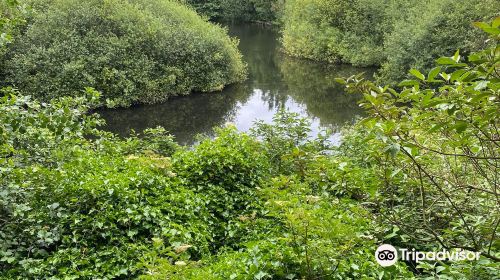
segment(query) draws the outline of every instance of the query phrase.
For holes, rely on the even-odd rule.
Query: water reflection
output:
[[[200,133],[211,134],[213,126],[219,126],[232,121],[240,130],[247,131],[256,119],[271,121],[273,115],[283,107],[307,117],[312,121],[313,134],[321,128],[335,128],[354,119],[358,115],[362,113],[357,105],[355,96],[345,94],[340,86],[334,82],[334,77],[347,76],[361,72],[374,72],[370,70],[341,65],[333,66],[288,57],[279,52],[278,35],[275,31],[255,25],[236,25],[230,27],[230,35],[240,38],[240,48],[249,67],[249,78],[246,82],[228,87],[220,93],[196,94],[185,97],[174,98],[163,104],[137,106],[125,109],[102,110],[98,113],[107,120],[107,125],[104,129],[126,136],[131,130],[141,131],[146,128],[161,125],[173,134],[181,144],[192,144],[195,135]]]

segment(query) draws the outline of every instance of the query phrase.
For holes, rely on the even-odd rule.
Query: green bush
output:
[[[273,175],[286,174],[297,174],[303,176],[305,175],[306,164],[312,160],[317,155],[327,149],[328,144],[326,138],[321,135],[318,139],[310,139],[310,129],[311,123],[305,119],[301,118],[295,113],[289,113],[283,110],[277,113],[273,118],[273,124],[268,124],[262,121],[257,121],[251,131],[253,136],[262,140],[263,151],[271,165],[271,170]]]
[[[277,23],[281,16],[281,12],[284,5],[284,0],[212,0],[208,1],[202,0],[186,0],[187,4],[188,4],[195,8],[197,12],[213,20],[249,21],[254,21],[272,23]]]
[[[262,147],[254,138],[238,132],[235,127],[231,126],[224,129],[218,129],[215,140],[205,139],[191,151],[183,150],[173,156],[173,170],[181,178],[184,186],[207,197],[207,206],[214,220],[215,233],[213,246],[214,250],[223,246],[234,246],[234,240],[244,236],[238,234],[235,222],[239,216],[250,214],[256,209],[258,202],[255,194],[260,185],[261,181],[269,172],[268,163],[262,151]]]
[[[385,55],[386,59],[379,74],[379,80],[389,83],[393,83],[406,77],[405,73],[413,67],[427,72],[432,68],[435,59],[453,52],[458,49],[465,54],[481,49],[486,37],[478,30],[472,27],[472,21],[488,21],[495,15],[499,15],[498,10],[492,7],[500,7],[497,0],[482,0],[460,1],[447,0],[443,1],[433,0],[431,1],[418,1],[403,13],[407,16],[394,20],[392,32],[388,33],[384,41]]]
[[[498,181],[500,152],[498,144],[500,76],[498,72],[500,30],[500,16],[491,23],[476,23],[485,33],[489,33],[491,47],[463,58],[457,50],[453,56],[438,58],[436,67],[425,73],[413,68],[410,72],[413,78],[399,83],[400,91],[387,86],[383,87],[357,77],[348,78],[347,88],[364,95],[363,106],[371,115],[358,125],[343,145],[342,154],[349,159],[345,167],[362,168],[364,175],[358,183],[355,177],[350,177],[350,185],[358,185],[366,189],[380,224],[392,225],[394,231],[386,237],[392,244],[424,251],[451,250],[467,250],[481,253],[481,260],[471,262],[427,262],[418,264],[417,268],[423,273],[435,277],[446,276],[463,279],[491,279],[498,278],[500,254],[500,242],[496,236],[500,217],[494,209],[498,209]],[[367,177],[376,183],[373,189],[366,185]]]
[[[161,130],[148,130],[146,139],[130,138],[124,141],[94,129],[100,121],[87,114],[89,100],[64,97],[46,104],[13,95],[11,90],[0,101],[0,222],[0,279],[41,279],[69,277],[74,278],[117,278],[136,275],[142,271],[140,261],[143,256],[154,252],[164,257],[197,259],[208,253],[210,236],[209,217],[204,198],[178,185],[168,157],[172,152],[171,138],[163,136]],[[174,253],[182,246],[190,245],[181,255]],[[93,135],[93,141],[85,139],[87,135]],[[158,243],[164,244],[161,248],[153,245]]]
[[[202,0],[185,0],[185,3],[192,7],[201,15],[205,16],[210,19],[213,20],[221,19],[221,18],[225,17],[224,13],[223,13],[221,4],[221,0],[214,0],[210,1]]]
[[[386,1],[374,0],[358,0],[354,1],[340,0],[292,0],[286,1],[283,18],[284,23],[283,30],[283,45],[286,52],[293,56],[303,57],[315,60],[331,62],[344,62],[362,66],[380,64],[384,58],[383,54],[384,16],[384,10],[387,6]]]
[[[33,278],[67,275],[82,277],[95,277],[110,278],[136,274],[142,269],[137,265],[142,255],[152,250],[155,239],[162,241],[173,250],[184,244],[189,244],[191,257],[195,259],[208,252],[208,219],[203,200],[187,190],[177,186],[158,173],[168,161],[164,159],[156,159],[156,164],[152,164],[149,157],[128,158],[85,151],[89,146],[66,153],[72,160],[60,164],[57,169],[40,166],[30,166],[24,169],[16,169],[1,176],[2,181],[7,182],[2,188],[0,203],[4,226],[0,229],[2,244],[0,265],[5,276]]]
[[[298,176],[278,176],[269,181],[258,193],[261,199],[266,201],[266,216],[250,218],[246,226],[251,227],[264,221],[275,230],[269,230],[260,236],[254,234],[239,251],[224,251],[213,257],[196,262],[188,262],[184,265],[173,264],[169,262],[162,262],[150,268],[150,275],[142,276],[142,279],[208,279],[212,280],[233,279],[367,279],[396,276],[411,276],[405,265],[401,264],[384,270],[377,270],[378,265],[373,257],[375,246],[375,225],[370,213],[355,201],[346,199],[338,199],[313,188],[307,183],[302,183]],[[306,175],[314,177],[318,175],[311,172]],[[335,169],[335,165],[328,168]]]
[[[25,17],[29,14],[29,10],[28,6],[24,4],[20,4],[17,0],[11,0],[7,1],[3,0],[4,1],[0,1],[0,80],[5,75],[4,73],[6,68],[4,56],[6,52],[8,45],[12,43],[14,39],[18,34],[20,30],[21,26],[25,25]]]
[[[434,59],[455,50],[460,49],[467,53],[481,48],[484,36],[472,27],[472,21],[488,20],[499,12],[491,7],[499,6],[497,0],[454,1],[450,0],[442,1],[437,0],[425,1],[406,0],[402,1],[360,0],[353,1],[337,0],[289,0],[285,5],[283,20],[283,48],[289,55],[333,63],[341,62],[361,66],[383,66],[378,76],[380,81],[392,83],[402,79],[410,68],[414,67],[429,71]]]
[[[85,87],[92,87],[101,92],[110,106],[126,106],[136,103],[152,103],[164,101],[171,96],[188,94],[193,91],[211,91],[220,90],[226,85],[244,79],[246,70],[237,47],[238,40],[229,38],[224,29],[203,20],[193,11],[174,1],[164,0],[145,1],[141,0],[80,1],[72,0],[62,0],[44,1],[34,1],[35,14],[30,20],[27,30],[15,42],[7,55],[6,69],[7,83],[14,85],[26,94],[45,99],[66,95],[74,96]]]
[[[24,23],[24,18],[28,12],[28,9],[26,5],[22,5],[16,0],[10,0],[8,1],[1,1],[0,4],[0,58],[3,53],[4,49],[7,44],[11,43],[18,30],[18,27]]]

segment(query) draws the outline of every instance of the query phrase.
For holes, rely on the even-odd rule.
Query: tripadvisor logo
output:
[[[391,245],[387,244],[386,244],[379,246],[375,253],[375,257],[377,261],[380,265],[384,267],[391,266],[395,264],[398,258],[398,254],[396,248]]]
[[[434,261],[436,260],[443,261],[447,260],[452,261],[462,261],[467,260],[471,261],[475,260],[479,260],[480,252],[474,252],[465,250],[453,251],[449,251],[443,250],[435,252],[436,251],[423,252],[417,251],[414,249],[410,250],[403,248],[398,250],[393,245],[385,244],[378,247],[375,253],[375,259],[381,266],[386,267],[394,265],[398,261],[398,255],[400,255],[402,261],[414,261],[418,263],[422,261]]]

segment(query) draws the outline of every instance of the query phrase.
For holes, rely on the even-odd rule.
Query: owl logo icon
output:
[[[381,266],[386,267],[394,265],[397,261],[398,257],[397,249],[391,245],[387,244],[382,244],[384,245],[379,246],[376,251],[375,254],[375,258],[376,260]]]

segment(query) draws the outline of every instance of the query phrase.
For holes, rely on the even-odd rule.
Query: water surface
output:
[[[107,122],[105,129],[123,136],[127,136],[132,129],[138,132],[150,127],[162,126],[175,136],[180,144],[192,144],[197,134],[211,134],[214,127],[223,125],[228,122],[234,123],[239,130],[247,131],[256,120],[271,121],[274,114],[281,108],[298,113],[313,122],[311,127],[313,135],[326,128],[338,131],[339,127],[354,120],[362,111],[357,104],[358,97],[344,93],[342,86],[334,82],[334,78],[351,75],[362,72],[371,72],[371,70],[344,65],[330,65],[288,57],[280,52],[279,34],[271,28],[256,25],[233,25],[229,27],[230,35],[240,38],[240,49],[248,66],[249,75],[248,80],[242,83],[228,86],[221,92],[196,94],[173,98],[162,104],[134,106],[130,108],[100,110],[99,113]],[[339,137],[338,133],[332,136],[332,141],[337,141]]]

